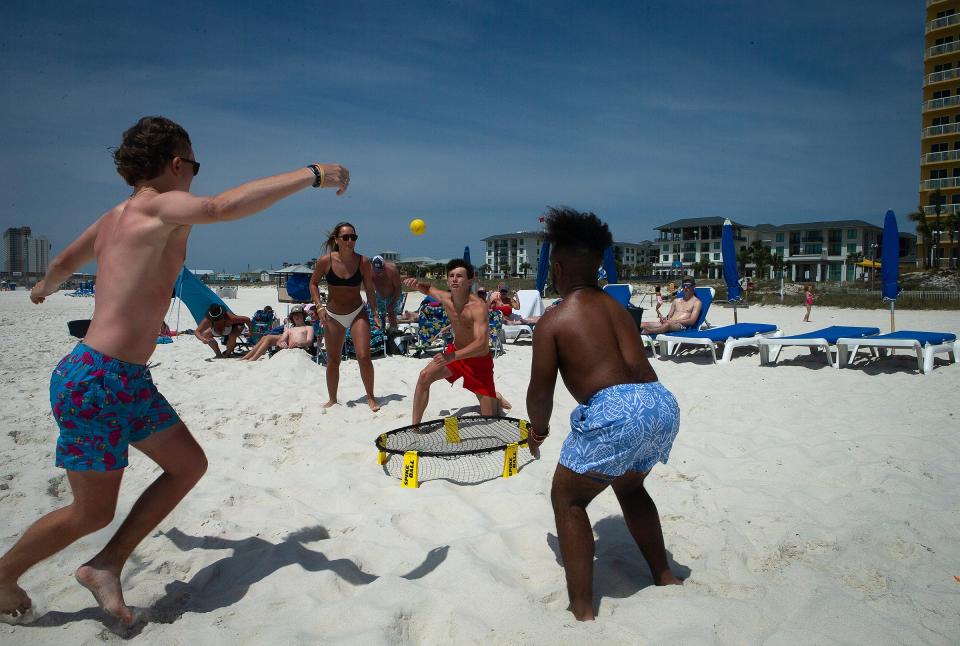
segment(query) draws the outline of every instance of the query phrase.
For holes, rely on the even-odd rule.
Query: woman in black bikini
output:
[[[369,303],[376,303],[376,296],[372,276],[372,267],[369,259],[355,252],[357,236],[355,228],[351,223],[343,222],[336,225],[329,234],[324,247],[327,252],[316,263],[310,283],[310,292],[325,330],[324,341],[327,352],[326,377],[329,399],[324,408],[336,405],[341,355],[348,328],[354,345],[368,404],[375,413],[380,407],[373,395],[374,369],[370,354],[370,329],[366,306],[361,297],[359,286],[363,285]],[[319,286],[320,280],[326,280],[328,287],[327,301],[325,306],[321,304]],[[381,326],[378,315],[374,312],[374,325]]]

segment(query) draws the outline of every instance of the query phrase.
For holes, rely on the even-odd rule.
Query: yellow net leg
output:
[[[418,453],[415,451],[407,451],[404,456],[401,484],[402,488],[419,488],[418,469]]]
[[[453,444],[458,444],[461,440],[459,433],[459,427],[458,418],[453,416],[444,418],[444,426],[447,442]]]
[[[384,451],[378,451],[377,464],[382,465],[386,464],[388,460],[388,454]],[[386,434],[380,434],[380,446],[384,446],[386,442]]]
[[[517,474],[518,472],[518,443],[511,443],[506,446],[504,453],[504,463],[502,477],[507,478]]]
[[[528,427],[529,421],[521,419],[519,423],[520,437],[521,441],[527,440],[528,436]]]

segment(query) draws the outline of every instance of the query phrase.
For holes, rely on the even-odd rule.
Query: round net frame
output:
[[[381,456],[381,464],[386,474],[403,480],[404,456],[416,451],[418,460],[417,471],[418,484],[432,480],[445,480],[457,484],[476,484],[508,476],[505,472],[505,457],[509,458],[508,447],[516,443],[515,463],[516,473],[533,459],[528,450],[525,426],[526,422],[515,417],[469,416],[432,420],[399,428],[380,435],[374,442]]]

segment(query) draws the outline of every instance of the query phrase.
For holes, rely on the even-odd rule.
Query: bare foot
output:
[[[329,408],[338,403],[335,399],[331,399],[321,407],[324,408]]]
[[[7,620],[15,620],[19,619],[28,613],[32,606],[31,600],[24,590],[15,583],[8,584],[0,584],[0,622]]]
[[[568,608],[568,609],[575,617],[578,621],[591,621],[595,620],[595,617],[592,604],[590,606],[581,608],[575,608],[572,603]]]
[[[654,582],[656,586],[677,585],[683,585],[682,580],[676,577],[670,570],[654,577]]]
[[[501,393],[497,392],[496,394],[499,402],[500,407],[503,412],[508,411],[512,409],[512,404],[504,398]]]
[[[381,407],[374,397],[368,395],[367,402],[372,412],[378,412]]]
[[[124,601],[119,577],[111,572],[103,569],[97,569],[89,565],[82,565],[75,573],[76,580],[91,592],[97,602],[103,610],[121,620],[125,625],[132,625],[134,621],[133,613]]]

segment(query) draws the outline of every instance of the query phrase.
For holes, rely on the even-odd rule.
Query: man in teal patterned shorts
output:
[[[582,214],[570,209],[551,209],[546,219],[546,239],[551,245],[550,266],[554,284],[564,301],[542,315],[534,331],[531,375],[527,395],[527,407],[530,420],[529,447],[536,458],[548,434],[558,371],[571,394],[579,403],[570,416],[571,429],[562,447],[551,494],[572,612],[578,620],[593,620],[592,586],[594,539],[586,508],[590,501],[610,485],[615,492],[628,527],[649,566],[656,585],[681,584],[669,566],[656,506],[644,487],[644,479],[657,462],[666,462],[679,427],[679,410],[673,395],[659,382],[646,357],[636,325],[625,309],[598,287],[596,277],[604,249],[613,242],[607,226],[591,213]]]
[[[122,568],[135,548],[169,513],[202,477],[207,465],[203,450],[154,384],[147,363],[156,346],[157,332],[168,306],[174,281],[181,271],[192,226],[234,220],[250,216],[303,189],[333,187],[342,195],[349,181],[348,170],[337,164],[317,164],[243,184],[216,196],[200,197],[188,192],[199,168],[188,134],[180,125],[161,117],[145,117],[125,132],[113,158],[118,172],[133,189],[132,195],[104,213],[50,263],[46,276],[31,291],[31,300],[39,305],[82,265],[97,261],[95,312],[84,340],[57,365],[50,382],[51,406],[60,430],[55,463],[67,471],[73,502],[42,517],[0,558],[0,619],[16,618],[28,612],[33,603],[17,581],[32,566],[112,522],[131,444],[157,464],[162,472],[137,500],[125,520],[101,551],[75,571],[76,580],[89,590],[102,608],[129,626],[135,618],[124,600],[121,587]]]

